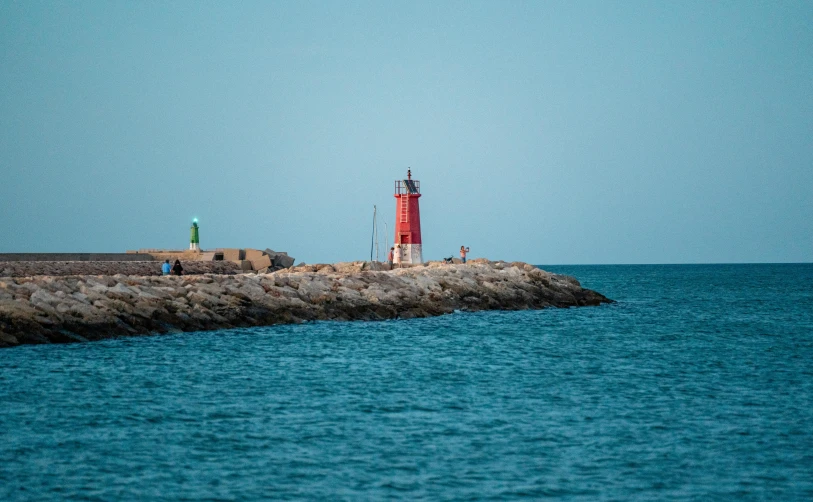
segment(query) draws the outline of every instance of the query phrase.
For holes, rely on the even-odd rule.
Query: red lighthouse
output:
[[[407,179],[395,181],[396,214],[395,233],[395,251],[393,255],[393,263],[418,264],[422,263],[422,245],[420,225],[419,199],[421,195],[419,181],[411,179],[411,169],[408,169]]]

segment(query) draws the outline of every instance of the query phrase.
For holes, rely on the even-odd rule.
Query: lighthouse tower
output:
[[[190,228],[190,250],[196,251],[200,251],[199,240],[199,229],[197,221],[197,218],[194,218],[192,224]]]
[[[422,245],[420,225],[419,199],[421,195],[419,181],[411,179],[411,170],[408,168],[407,179],[395,181],[396,214],[395,231],[395,251],[392,256],[395,264],[422,264]]]

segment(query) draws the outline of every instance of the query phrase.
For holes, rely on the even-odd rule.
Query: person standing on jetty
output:
[[[389,269],[392,270],[393,268],[393,259],[394,247],[391,247],[388,254],[388,261]]]
[[[183,267],[182,267],[179,259],[176,259],[174,266],[172,268],[172,275],[174,275],[181,276],[183,272]]]
[[[466,256],[467,254],[470,250],[470,248],[462,246],[461,245],[460,252],[460,257],[464,265],[466,262]]]
[[[165,275],[169,275],[171,271],[171,266],[168,259],[162,264],[162,274]]]

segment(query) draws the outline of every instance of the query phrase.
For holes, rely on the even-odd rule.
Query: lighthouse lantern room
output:
[[[419,205],[420,191],[420,182],[411,178],[411,169],[408,168],[407,179],[395,181],[396,214],[395,231],[395,251],[392,256],[395,264],[422,264],[422,248]]]

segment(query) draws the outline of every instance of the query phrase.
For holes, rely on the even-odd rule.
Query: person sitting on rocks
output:
[[[470,250],[470,248],[462,246],[461,245],[460,252],[460,257],[462,261],[462,263],[466,264],[466,255]]]
[[[176,259],[174,266],[172,268],[172,275],[174,275],[181,276],[183,272],[183,267],[182,267],[179,259]]]
[[[162,264],[162,274],[165,275],[169,275],[171,271],[171,266],[168,259]]]

